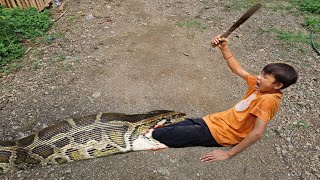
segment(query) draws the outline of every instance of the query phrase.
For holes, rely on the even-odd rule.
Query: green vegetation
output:
[[[271,31],[276,33],[276,37],[280,40],[281,40],[287,43],[292,45],[296,43],[303,43],[310,44],[311,39],[309,34],[307,34],[300,32],[294,32],[286,31],[278,29],[272,29]],[[315,42],[315,46],[318,47],[320,47],[320,42]]]
[[[320,1],[318,0],[291,0],[292,6],[298,10],[304,17],[305,21],[304,22],[304,26],[308,28],[309,30],[318,31],[319,31],[320,25]]]
[[[315,31],[320,32],[320,17],[310,16],[306,16],[305,19],[304,25],[309,29]]]
[[[207,25],[203,24],[200,22],[196,20],[189,20],[191,21],[180,22],[179,21],[176,25],[180,27],[185,27],[189,28],[194,27],[203,29],[207,29],[208,28]]]
[[[254,5],[255,4],[260,2],[261,4],[261,0],[245,0],[239,1],[231,0],[233,1],[228,1],[225,6],[228,9],[238,10],[241,9],[246,9]]]
[[[308,128],[309,127],[308,123],[303,120],[299,120],[301,121],[295,122],[290,126],[293,128]]]
[[[276,33],[277,35],[276,37],[281,40],[292,43],[293,42],[303,42],[308,43],[310,42],[310,38],[309,35],[307,35],[301,32],[291,32],[278,29],[273,29],[272,31]]]
[[[303,26],[307,28],[308,30],[313,31],[316,33],[320,33],[320,1],[318,0],[292,0],[290,1],[292,10],[290,11],[296,14],[301,15],[304,17],[304,22]],[[301,32],[292,32],[276,29],[274,29],[270,31],[277,33],[276,37],[279,39],[291,44],[294,42],[294,43],[299,42],[310,44],[310,36],[309,34],[305,34]],[[320,42],[319,41],[315,42],[314,42],[316,47],[320,47]]]
[[[25,50],[23,46],[24,42],[34,41],[37,37],[46,35],[45,32],[49,29],[52,24],[49,11],[45,11],[40,13],[34,8],[25,9],[25,10],[17,8],[10,9],[4,7],[0,7],[0,43],[0,72],[6,72],[11,66],[15,67],[14,59],[15,60],[23,56]]]
[[[300,9],[300,11],[312,13],[316,14],[320,14],[320,1],[318,0],[294,0],[294,3],[299,5]]]

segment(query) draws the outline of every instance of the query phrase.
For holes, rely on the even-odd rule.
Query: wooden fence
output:
[[[18,7],[23,8],[34,7],[39,11],[41,11],[45,8],[49,6],[49,2],[50,3],[54,0],[0,0],[0,4],[9,8],[13,8]]]

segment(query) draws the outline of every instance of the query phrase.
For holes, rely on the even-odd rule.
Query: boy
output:
[[[275,115],[279,107],[282,95],[281,89],[285,89],[296,82],[298,77],[297,72],[289,65],[282,63],[272,63],[265,66],[259,76],[255,77],[244,70],[233,56],[228,46],[228,39],[217,36],[212,39],[211,45],[218,47],[232,72],[244,79],[248,86],[248,90],[242,100],[229,110],[222,112],[208,115],[202,118],[196,119],[190,119],[174,124],[162,127],[152,129],[145,135],[163,143],[157,147],[175,147],[200,146],[214,147],[227,146],[233,146],[230,150],[226,151],[219,150],[215,150],[206,154],[201,157],[201,161],[209,162],[223,160],[233,157],[251,145],[262,137],[265,131],[267,124]]]

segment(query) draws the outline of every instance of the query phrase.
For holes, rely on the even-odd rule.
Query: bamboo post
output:
[[[38,9],[36,4],[35,0],[30,0],[30,3],[31,7],[34,7]]]
[[[11,0],[11,4],[13,7],[13,8],[17,7],[17,6],[14,0]]]
[[[24,0],[19,0],[21,4],[21,5],[24,9],[27,8],[26,3],[25,4]]]
[[[39,11],[43,10],[42,3],[41,5],[41,0],[36,0],[37,2],[38,7],[38,11]]]
[[[33,1],[35,2],[36,7],[39,12],[40,10],[38,0]]]
[[[5,0],[6,5],[8,8],[12,8],[11,4],[9,0]]]
[[[28,8],[29,7],[31,6],[30,0],[24,0],[24,2]]]
[[[4,5],[6,5],[4,0],[0,0],[0,4],[3,6]]]
[[[50,3],[52,0],[45,0],[46,7],[48,7]]]
[[[20,1],[21,0],[16,0],[17,5],[21,8],[24,8]]]
[[[41,10],[45,9],[45,7],[44,0],[39,0],[42,7]]]

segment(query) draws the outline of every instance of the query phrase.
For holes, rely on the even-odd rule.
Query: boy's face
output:
[[[274,75],[270,74],[266,74],[263,72],[258,76],[257,77],[257,85],[256,83],[255,88],[256,90],[261,92],[262,93],[273,93],[278,92],[283,85],[282,83],[277,83],[275,79]]]

